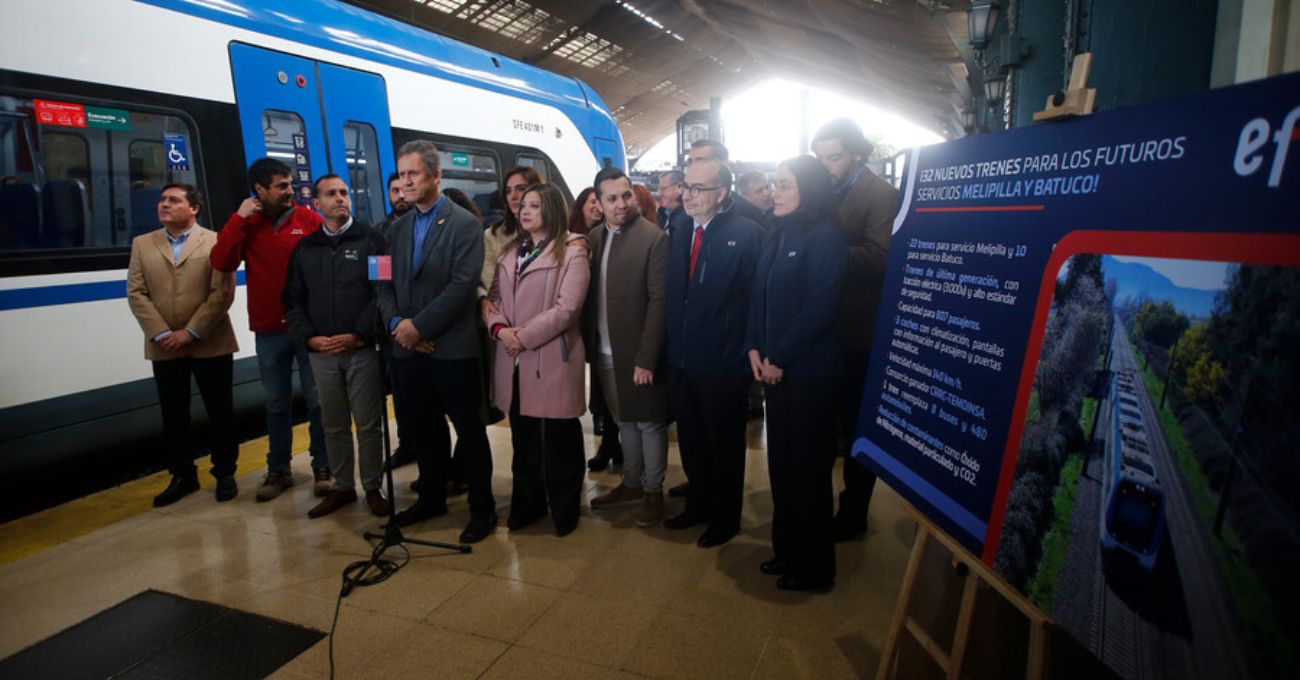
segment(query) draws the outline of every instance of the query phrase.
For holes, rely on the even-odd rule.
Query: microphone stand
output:
[[[370,559],[354,579],[359,581],[370,568],[377,566],[384,552],[393,547],[406,544],[413,544],[453,551],[463,554],[472,553],[472,547],[468,545],[424,540],[405,537],[396,520],[396,496],[391,461],[391,448],[389,422],[387,415],[386,399],[382,418],[383,448],[388,490],[389,511],[383,533],[364,531],[362,536],[369,541],[379,540]],[[381,371],[386,383],[388,382],[387,355],[381,350],[385,335],[379,334],[376,340],[375,349],[379,354]]]

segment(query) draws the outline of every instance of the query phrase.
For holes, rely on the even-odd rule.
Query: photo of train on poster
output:
[[[1295,664],[1294,648],[1283,625],[1296,599],[1292,570],[1300,544],[1300,505],[1285,480],[1294,478],[1298,421],[1277,414],[1300,412],[1300,355],[1300,269],[1235,263],[1078,254],[1059,272],[993,568],[1122,677],[1286,677]]]
[[[853,454],[1122,678],[1293,677],[1300,637],[1300,593],[1293,576],[1300,567],[1300,495],[1293,492],[1300,455],[1300,161],[1290,148],[1300,142],[1300,78],[1293,75],[1161,103],[924,148],[909,157]]]

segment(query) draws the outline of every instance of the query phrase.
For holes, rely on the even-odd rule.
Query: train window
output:
[[[170,182],[198,183],[196,167],[189,158],[193,130],[181,117],[79,102],[0,95],[0,252],[37,249],[127,246],[134,235],[157,227],[156,205],[162,186]]]
[[[516,157],[516,165],[524,167],[532,167],[541,175],[544,181],[549,181],[549,174],[547,164],[544,158],[531,154],[518,154]]]
[[[359,221],[368,224],[376,224],[384,218],[386,213],[384,178],[379,160],[377,135],[373,126],[365,123],[349,121],[343,124],[348,181],[352,194],[352,203],[354,214]]]
[[[295,167],[295,155],[294,136],[304,134],[305,127],[302,119],[297,113],[268,109],[263,112],[262,118],[264,130],[264,141],[268,157],[279,159],[291,167]]]
[[[130,141],[128,148],[130,181],[133,186],[163,186],[166,168],[166,155],[163,143],[159,140],[137,140]]]
[[[446,188],[456,188],[468,195],[486,216],[490,211],[492,194],[499,189],[499,171],[496,157],[488,151],[456,148],[439,149],[442,175],[441,187]]]

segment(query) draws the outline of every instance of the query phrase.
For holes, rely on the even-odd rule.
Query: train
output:
[[[1118,370],[1113,373],[1110,387],[1111,425],[1105,448],[1100,507],[1100,549],[1104,555],[1128,557],[1135,561],[1142,571],[1148,574],[1154,571],[1166,531],[1164,511],[1165,499],[1152,454],[1148,428],[1139,403],[1135,376],[1132,370]]]
[[[292,168],[299,197],[309,198],[311,179],[332,172],[349,181],[356,218],[375,224],[388,212],[386,176],[395,170],[394,148],[419,137],[439,144],[444,186],[462,189],[484,208],[509,167],[531,165],[572,199],[603,166],[626,167],[621,134],[607,106],[589,85],[353,6],[327,0],[59,0],[6,4],[0,28],[0,323],[5,349],[0,359],[0,519],[76,494],[141,462],[140,443],[160,436],[157,398],[140,331],[125,302],[125,281],[131,238],[157,227],[156,205],[163,184],[194,183],[206,197],[199,222],[218,229],[248,193],[246,166],[263,155],[280,158]],[[262,398],[247,320],[242,273],[232,316],[241,350],[235,357],[235,404],[244,412],[261,408]]]

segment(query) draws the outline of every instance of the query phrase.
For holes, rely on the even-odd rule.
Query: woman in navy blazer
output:
[[[754,378],[764,384],[767,403],[767,430],[769,469],[774,509],[772,539],[775,556],[759,566],[764,573],[780,575],[776,585],[781,589],[823,591],[831,589],[835,575],[834,545],[831,532],[833,513],[832,471],[835,454],[833,429],[817,425],[831,409],[842,358],[835,322],[845,280],[847,248],[833,221],[834,203],[829,173],[814,157],[805,155],[786,160],[778,167],[774,197],[775,228],[766,241],[756,266],[747,327],[746,349]]]

